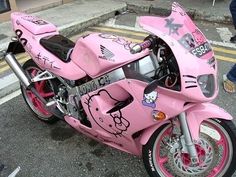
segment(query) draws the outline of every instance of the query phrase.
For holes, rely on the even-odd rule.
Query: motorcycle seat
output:
[[[55,35],[53,36],[52,36],[40,39],[40,44],[47,50],[56,56],[64,62],[69,62],[70,60],[70,56],[72,52],[75,45],[76,44],[69,39],[61,35]]]

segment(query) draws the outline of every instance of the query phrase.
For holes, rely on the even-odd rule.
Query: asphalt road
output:
[[[143,177],[147,176],[141,160],[140,158],[124,153],[97,142],[78,133],[62,121],[60,121],[53,125],[46,124],[36,119],[28,109],[25,104],[22,97],[19,96],[0,106],[1,113],[0,124],[0,162],[0,166],[4,165],[4,169],[0,169],[0,176],[4,177],[8,176],[18,165],[22,169],[17,176],[22,177],[135,177]]]
[[[18,165],[22,168],[17,177],[144,177],[148,176],[143,166],[142,159],[114,149],[99,143],[78,133],[61,120],[55,124],[49,125],[38,120],[34,117],[26,106],[21,96],[19,96],[1,105],[0,106],[0,176],[5,177],[9,175]],[[232,62],[230,62],[219,60],[218,64],[219,72],[220,94],[214,102],[225,109],[236,118],[236,113],[235,109],[236,105],[236,94],[229,94],[224,92],[222,88],[222,74],[227,72],[232,64]],[[213,40],[213,38],[219,38],[212,32],[207,32],[215,29],[218,24],[205,24],[200,23],[202,29],[208,33],[207,36]],[[228,57],[228,53],[222,53],[221,55]],[[127,18],[124,23],[130,24]],[[236,57],[231,54],[231,58],[236,58]]]

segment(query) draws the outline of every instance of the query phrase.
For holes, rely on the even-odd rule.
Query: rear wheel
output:
[[[236,168],[236,130],[235,126],[232,121],[213,119],[209,119],[201,123],[200,135],[200,139],[195,145],[198,155],[200,161],[198,165],[192,165],[189,154],[182,152],[180,146],[176,145],[171,148],[168,143],[172,132],[172,128],[170,124],[166,124],[160,127],[151,137],[148,142],[143,148],[143,158],[145,167],[147,171],[151,177],[168,176],[198,176],[200,177],[205,176],[210,177],[223,176],[227,177],[232,175]],[[171,153],[170,148],[172,151]]]
[[[22,84],[21,84],[20,88],[24,99],[31,111],[41,120],[45,122],[52,123],[59,119],[56,117],[51,113],[47,110],[45,108],[43,104],[30,90],[26,90]],[[53,88],[53,84],[51,80],[42,80],[44,81],[35,82],[33,86],[43,98],[47,101],[48,101],[54,97],[55,95],[54,89]],[[31,77],[33,77],[41,73],[42,71],[36,64],[32,59],[27,61],[26,61],[23,66],[23,68],[27,74]]]

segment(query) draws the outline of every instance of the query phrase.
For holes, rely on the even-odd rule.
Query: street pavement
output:
[[[12,97],[9,101],[5,102],[6,98],[0,99],[0,177],[5,177],[11,173],[18,165],[22,168],[17,177],[68,177],[66,176],[75,177],[146,177],[148,176],[142,163],[142,159],[114,149],[102,144],[98,143],[93,140],[82,135],[71,128],[65,122],[60,121],[55,124],[51,125],[46,124],[36,119],[31,113],[24,102],[22,97],[19,91],[14,93]],[[236,46],[229,43],[228,40],[231,35],[236,33],[231,25],[214,23],[209,23],[201,21],[197,21],[198,25],[211,42],[218,61],[219,77],[219,84],[220,90],[219,95],[214,102],[225,109],[236,118],[235,104],[236,94],[226,94],[222,88],[222,74],[227,72],[236,60]],[[70,37],[74,41],[80,36],[92,32],[99,32],[116,34],[121,36],[125,36],[128,40],[135,42],[140,42],[147,34],[136,26],[137,17],[141,14],[131,13],[124,13],[99,25],[86,28],[86,31]],[[7,76],[11,73],[4,62],[0,62],[0,76]],[[29,57],[21,55],[17,57],[21,63],[25,62]],[[236,172],[233,176],[236,177]]]

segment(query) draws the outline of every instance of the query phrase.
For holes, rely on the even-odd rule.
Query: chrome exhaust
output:
[[[34,95],[43,103],[45,108],[50,112],[55,115],[59,118],[64,120],[64,114],[60,112],[55,109],[55,104],[50,104],[50,102],[47,102],[38,92],[34,87],[31,81],[31,78],[29,78],[19,63],[15,57],[12,53],[5,53],[3,57],[7,63],[13,71],[17,77],[26,89],[27,89],[33,92]]]
[[[30,88],[29,87],[31,84],[30,80],[26,75],[24,71],[19,63],[16,59],[14,55],[11,53],[7,53],[5,56],[5,60],[10,67],[13,71],[17,77],[23,84],[26,88]]]
[[[46,105],[47,103],[47,102],[37,91],[32,85],[31,83],[32,83],[30,78],[28,78],[25,72],[15,57],[12,53],[7,53],[5,56],[5,60],[10,67],[13,71],[17,77],[24,86],[27,89],[31,90],[42,103]]]

